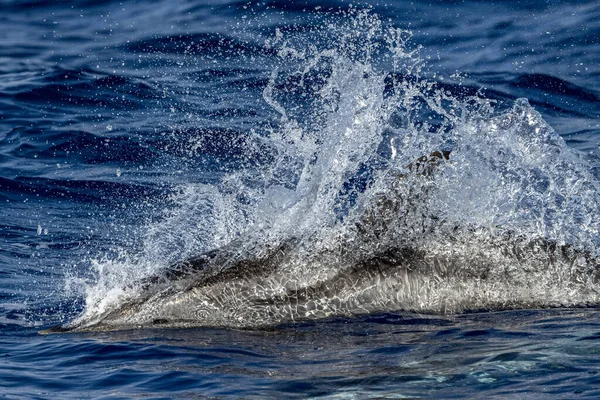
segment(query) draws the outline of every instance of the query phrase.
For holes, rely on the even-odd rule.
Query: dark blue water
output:
[[[274,157],[267,150],[252,150],[248,138],[277,130],[281,115],[263,95],[275,68],[284,78],[292,66],[283,63],[277,49],[269,44],[278,37],[320,49],[352,29],[353,9],[370,9],[384,25],[412,30],[411,49],[421,46],[422,74],[459,99],[477,93],[507,108],[518,98],[526,98],[583,161],[592,176],[598,177],[600,155],[600,5],[595,1],[409,2],[376,2],[352,6],[347,2],[296,2],[172,1],[48,2],[0,0],[0,358],[0,394],[10,398],[246,397],[251,398],[311,397],[371,398],[376,397],[473,398],[491,396],[506,398],[597,398],[600,367],[597,342],[600,338],[600,316],[593,303],[589,309],[524,310],[467,314],[435,315],[392,311],[361,316],[289,323],[263,329],[237,330],[215,328],[131,330],[105,333],[39,336],[39,329],[67,322],[84,310],[89,283],[101,280],[94,265],[118,258],[121,253],[151,258],[147,237],[170,237],[169,241],[151,240],[158,247],[173,246],[160,262],[171,262],[179,258],[187,236],[199,235],[198,249],[214,243],[191,226],[161,224],[166,215],[181,207],[177,197],[183,187],[212,187],[236,171],[259,169]],[[287,111],[306,127],[318,125],[320,119],[306,110],[314,106],[315,91],[302,91],[284,79],[275,86]],[[370,61],[381,70],[394,73],[388,58],[375,54]],[[320,86],[318,75],[305,85]],[[201,199],[192,204],[202,210]],[[398,74],[410,81],[411,73]]]

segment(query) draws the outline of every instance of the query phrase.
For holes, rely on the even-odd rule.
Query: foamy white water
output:
[[[424,70],[435,70],[435,64],[424,64],[408,32],[388,26],[374,14],[362,11],[348,13],[343,24],[320,27],[309,35],[277,32],[267,45],[278,53],[279,64],[273,67],[261,101],[278,115],[277,124],[263,132],[252,131],[245,143],[247,159],[239,161],[247,167],[223,177],[216,185],[183,184],[170,199],[160,220],[147,222],[139,237],[140,247],[95,262],[95,277],[80,284],[87,306],[74,325],[114,329],[159,323],[166,326],[259,326],[288,320],[400,310],[441,313],[475,310],[589,305],[598,303],[597,262],[599,241],[600,189],[585,158],[570,148],[525,98],[510,104],[499,104],[482,97],[452,94]],[[146,279],[163,275],[170,265],[213,249],[222,249],[216,261],[192,276],[148,288]],[[451,151],[449,159],[438,163],[430,174],[415,173],[410,167],[418,158],[436,151]],[[265,265],[262,273],[250,268],[244,273],[240,259]],[[253,163],[251,156],[264,151],[268,156],[264,163]],[[325,33],[329,39],[313,45],[311,38]]]

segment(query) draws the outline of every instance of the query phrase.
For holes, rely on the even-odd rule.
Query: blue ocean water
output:
[[[473,164],[473,170],[450,166],[439,186],[463,201],[458,207],[439,196],[444,218],[460,215],[476,226],[506,225],[524,235],[543,231],[543,237],[581,247],[593,255],[599,247],[596,213],[600,159],[600,5],[594,1],[410,2],[302,2],[84,1],[56,2],[0,0],[0,358],[0,394],[9,398],[188,398],[221,397],[274,398],[290,397],[393,398],[597,398],[600,366],[597,361],[600,321],[595,294],[543,274],[528,264],[519,267],[532,278],[519,287],[520,274],[511,275],[504,287],[489,295],[498,307],[481,306],[468,296],[472,287],[445,295],[441,309],[436,295],[409,297],[406,307],[374,307],[359,316],[333,312],[325,318],[302,318],[258,327],[226,323],[245,309],[223,310],[221,327],[209,323],[188,329],[140,329],[42,336],[37,331],[119,306],[123,281],[141,279],[178,260],[247,237],[269,241],[305,222],[318,241],[327,242],[348,219],[380,172],[400,168],[417,157],[448,145],[461,165]],[[297,199],[291,192],[330,208],[295,219],[286,214]],[[523,140],[516,127],[498,138],[490,134],[523,114],[536,134]],[[534,135],[552,130],[565,141],[553,147]],[[554,198],[517,195],[539,185]],[[502,183],[493,174],[474,179],[488,164],[501,171]],[[494,104],[493,112],[471,111],[485,106],[470,99],[474,96]],[[318,190],[301,192],[302,183],[319,181]],[[418,101],[409,103],[394,94],[411,92]],[[562,154],[544,163],[547,148]],[[482,182],[507,189],[496,193]],[[511,295],[525,287],[531,296]],[[393,144],[410,137],[405,147]]]

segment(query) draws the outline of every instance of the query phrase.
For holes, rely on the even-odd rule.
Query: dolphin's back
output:
[[[164,327],[212,325],[239,327],[253,327],[306,318],[318,318],[330,315],[354,315],[371,311],[412,310],[439,312],[579,304],[570,285],[574,282],[592,291],[586,298],[600,300],[600,293],[594,289],[600,279],[600,261],[595,253],[546,239],[519,235],[512,231],[455,226],[432,215],[422,205],[428,192],[419,187],[407,192],[397,187],[375,196],[348,228],[355,234],[340,239],[333,248],[304,237],[289,237],[273,245],[238,238],[227,245],[175,263],[157,273],[128,285],[136,295],[92,321],[77,320],[73,323],[44,330],[41,334],[124,329],[142,326],[159,326]],[[417,182],[429,179],[438,165],[449,159],[450,152],[435,152],[410,164],[407,169]],[[421,229],[420,242],[398,236],[389,241],[389,224],[402,223],[404,229]],[[300,263],[304,272],[314,263],[322,276],[297,276],[294,272],[294,263]],[[563,281],[566,297],[558,290],[554,293],[547,291],[543,282]],[[546,303],[536,303],[535,290],[541,293],[546,289]],[[414,226],[402,219],[411,212],[417,216]],[[401,183],[407,175],[399,175],[395,180]]]

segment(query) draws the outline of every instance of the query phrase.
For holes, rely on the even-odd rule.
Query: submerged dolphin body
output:
[[[341,315],[352,316],[376,311],[407,310],[426,312],[451,312],[474,310],[584,305],[595,303],[600,299],[596,288],[599,279],[600,261],[586,251],[540,238],[530,238],[506,231],[490,234],[477,229],[454,226],[446,229],[454,233],[441,235],[436,231],[445,223],[427,215],[420,218],[430,222],[418,227],[409,225],[406,230],[423,229],[422,241],[403,241],[401,235],[391,241],[387,235],[390,221],[417,199],[408,199],[393,189],[367,206],[355,223],[354,235],[340,237],[335,244],[317,244],[310,238],[288,238],[275,245],[257,245],[247,249],[242,241],[235,241],[226,246],[175,264],[162,273],[132,284],[134,291],[115,308],[94,316],[83,316],[69,324],[44,330],[42,334],[70,332],[102,331],[156,326],[167,327],[215,326],[252,327],[271,325],[278,322]],[[407,166],[412,177],[430,177],[436,165],[449,159],[449,152],[435,152]]]

